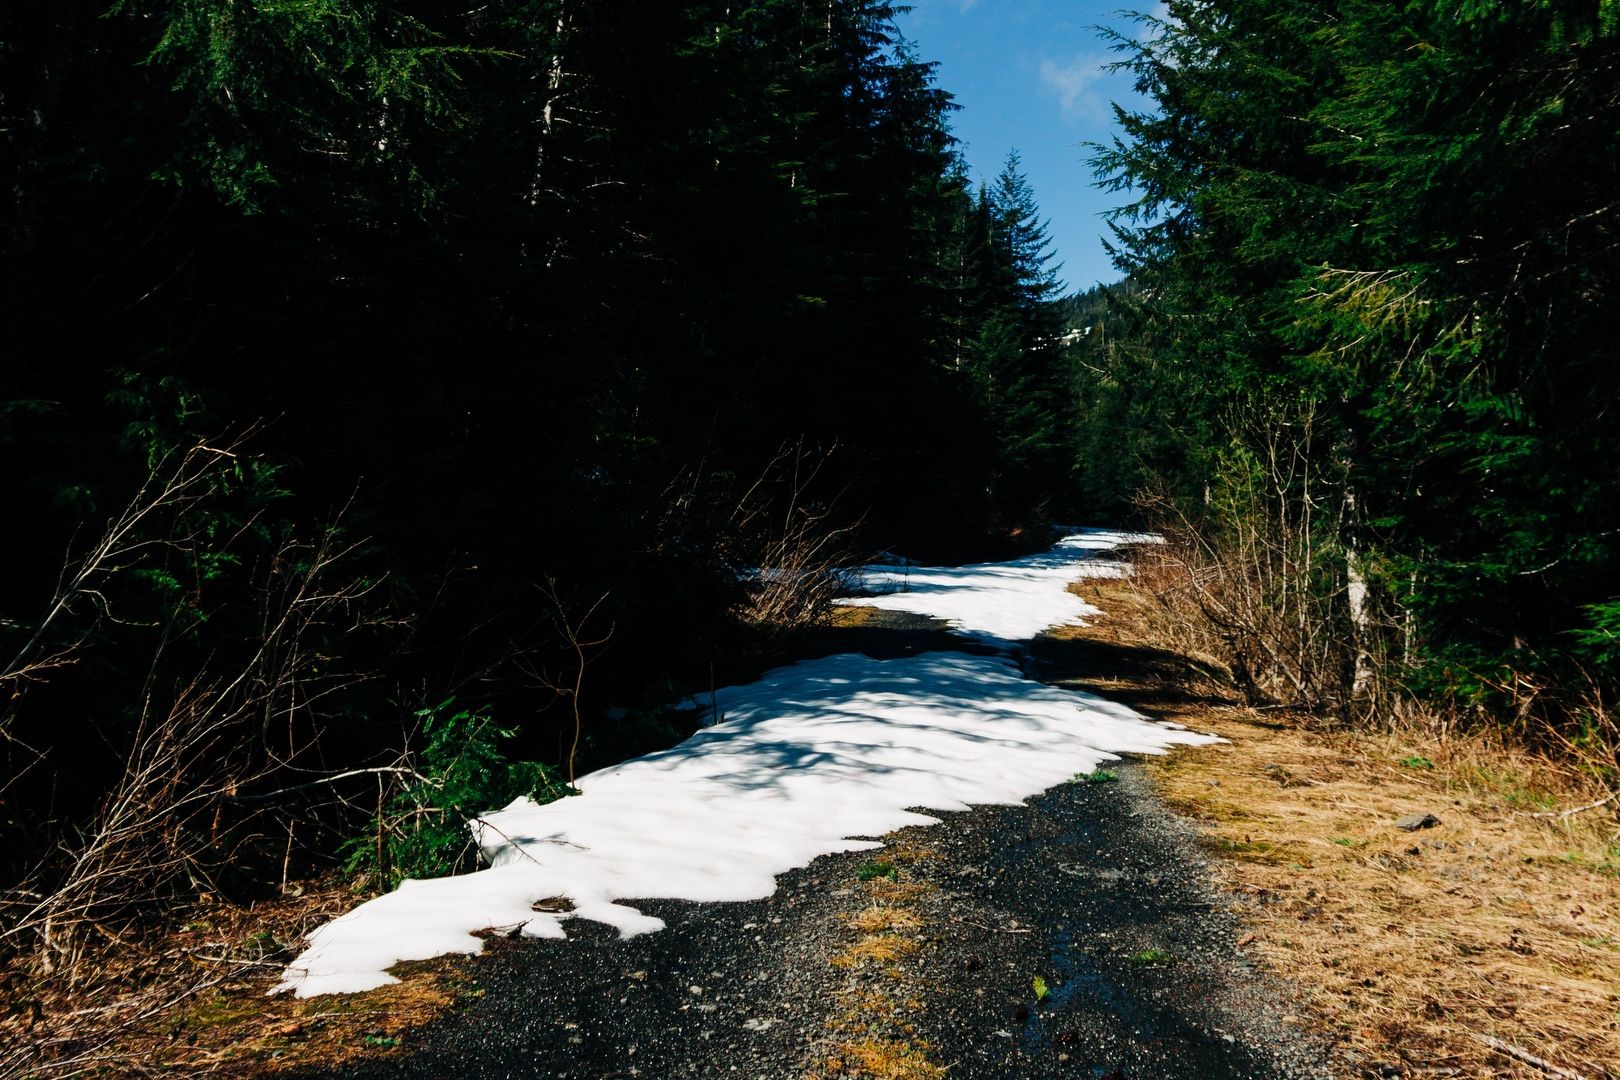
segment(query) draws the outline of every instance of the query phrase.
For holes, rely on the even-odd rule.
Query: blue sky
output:
[[[1100,70],[1113,56],[1091,26],[1105,23],[1133,36],[1139,28],[1121,15],[1121,10],[1156,8],[1150,0],[911,0],[913,10],[896,21],[924,59],[938,61],[937,79],[961,107],[950,120],[975,180],[992,179],[1000,170],[1008,151],[1016,147],[1050,228],[1063,279],[1071,291],[1119,278],[1101,245],[1108,229],[1099,215],[1122,199],[1094,189],[1083,142],[1109,140],[1114,130],[1110,100],[1134,107],[1128,77]]]

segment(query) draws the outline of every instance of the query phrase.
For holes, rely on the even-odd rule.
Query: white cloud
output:
[[[1142,23],[1138,36],[1139,40],[1149,40],[1158,36],[1159,32],[1158,24],[1168,21],[1170,16],[1168,5],[1164,0],[1160,0],[1150,8],[1148,13],[1154,21]]]
[[[1041,61],[1040,74],[1044,88],[1057,98],[1064,118],[1072,120],[1105,120],[1110,116],[1108,95],[1101,92],[1099,86],[1108,76],[1104,66],[1117,58],[1109,54],[1092,52],[1079,54],[1066,64],[1048,59]]]

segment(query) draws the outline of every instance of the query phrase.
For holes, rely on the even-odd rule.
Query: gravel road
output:
[[[913,872],[938,888],[920,900],[926,946],[914,959],[916,980],[929,987],[917,1031],[952,1078],[1327,1077],[1326,1051],[1289,1023],[1286,992],[1252,967],[1235,944],[1242,932],[1223,900],[1206,885],[1203,859],[1188,828],[1158,803],[1135,765],[1124,764],[1114,783],[1065,785],[1017,807],[987,807],[945,816],[942,825],[906,833],[940,854]],[[828,856],[782,878],[776,895],[755,903],[712,905],[651,901],[637,905],[668,920],[668,930],[626,941],[584,923],[570,942],[501,942],[472,968],[483,995],[413,1036],[405,1053],[343,1072],[347,1077],[744,1077],[772,1079],[801,1076],[822,1057],[842,978],[827,961],[848,937],[841,920],[865,854]],[[1036,1005],[1030,984],[1037,974],[1052,988]]]
[[[932,886],[911,902],[921,920],[919,952],[902,961],[916,1037],[953,1080],[1012,1078],[1310,1078],[1330,1076],[1329,1049],[1295,1024],[1285,988],[1254,968],[1237,944],[1244,933],[1227,900],[1211,888],[1206,862],[1190,827],[1161,805],[1139,767],[1126,761],[1112,782],[1062,785],[1015,807],[998,806],[940,815],[942,824],[899,834],[936,855],[906,868],[906,878]],[[634,900],[635,906],[667,920],[668,929],[622,942],[607,928],[579,922],[569,942],[501,940],[470,966],[479,995],[410,1037],[401,1050],[335,1074],[350,1078],[799,1078],[825,1062],[836,1035],[831,1023],[860,982],[829,962],[852,937],[845,920],[859,903],[858,869],[881,853],[831,855],[779,878],[778,892],[763,901],[726,904]],[[863,650],[899,656],[942,643],[936,627],[894,618],[861,628]],[[1038,975],[1049,990],[1038,1003],[1031,986]]]

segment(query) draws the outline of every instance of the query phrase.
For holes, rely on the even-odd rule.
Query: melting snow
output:
[[[474,829],[491,868],[461,877],[408,882],[315,931],[278,986],[300,997],[365,990],[395,981],[386,969],[402,961],[481,951],[478,931],[493,929],[561,939],[569,917],[603,921],[627,936],[659,929],[664,923],[620,901],[658,897],[699,901],[758,899],[775,891],[775,876],[828,853],[881,847],[873,838],[902,826],[935,822],[916,807],[961,811],[971,804],[1013,804],[1125,752],[1160,753],[1171,744],[1214,742],[1214,738],[1146,720],[1124,706],[1024,679],[1008,657],[938,652],[884,662],[850,653],[795,664],[715,695],[721,721],[673,748],[592,773],[577,782],[582,794],[542,806],[523,798],[487,817]],[[855,601],[948,617],[965,633],[1006,642],[1091,612],[1065,586],[1086,572],[1085,557],[1133,538],[1094,532],[1071,538],[1043,556],[975,567],[910,569],[908,591]],[[535,911],[535,902],[561,895],[573,903],[569,913]]]
[[[1080,578],[1118,577],[1124,570],[1122,563],[1087,558],[1127,543],[1154,542],[1159,537],[1099,530],[1079,530],[1046,552],[1011,561],[948,567],[924,567],[888,564],[865,567],[860,574],[866,589],[878,595],[842,599],[838,603],[923,614],[944,620],[966,636],[1002,646],[1027,639],[1050,627],[1071,624],[1100,612],[1067,590],[1067,585]]]

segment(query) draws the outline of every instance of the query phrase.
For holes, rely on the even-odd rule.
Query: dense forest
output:
[[[878,0],[578,4],[575,0],[505,0],[464,11],[421,2],[87,1],[7,7],[0,19],[7,154],[0,449],[12,487],[0,620],[6,942],[57,964],[161,895],[254,895],[356,834],[379,839],[345,849],[351,866],[394,878],[467,846],[458,819],[423,839],[410,778],[428,775],[441,811],[553,788],[652,737],[623,716],[713,684],[761,642],[814,616],[838,562],[887,547],[930,558],[958,558],[1062,509],[1072,466],[1047,237],[1015,156],[994,183],[976,190],[952,147],[949,99]]]
[[[1101,181],[1120,194],[1115,255],[1130,284],[1091,303],[1078,426],[1107,431],[1126,461],[1094,447],[1081,463],[1084,489],[1101,499],[1140,496],[1181,547],[1204,637],[1257,699],[1303,704],[1375,722],[1412,708],[1511,729],[1564,749],[1613,750],[1614,725],[1604,709],[1620,678],[1620,485],[1611,458],[1620,440],[1620,337],[1614,330],[1620,178],[1620,8],[1605,1],[1296,4],[1169,2],[1163,17],[1140,17],[1141,35],[1113,39],[1148,108],[1119,114],[1120,137],[1092,151]]]
[[[880,0],[498,0],[463,12],[415,0],[65,0],[0,10],[5,198],[0,458],[11,484],[0,602],[0,861],[5,955],[66,971],[166,898],[260,896],[311,870],[343,864],[374,887],[465,856],[460,814],[525,793],[562,794],[577,773],[682,734],[656,707],[743,671],[820,613],[846,565],[885,548],[934,562],[991,556],[1059,521],[1141,524],[1164,532],[1165,596],[1252,700],[1372,724],[1419,715],[1512,731],[1613,770],[1620,635],[1620,360],[1613,320],[1620,182],[1620,8],[1607,0],[1437,2],[1174,0],[1111,41],[1146,106],[1118,112],[1118,139],[1090,148],[1097,181],[1119,196],[1113,236],[1121,283],[1064,299],[1040,209],[1015,153],[992,183],[975,186],[950,134],[951,98]]]

